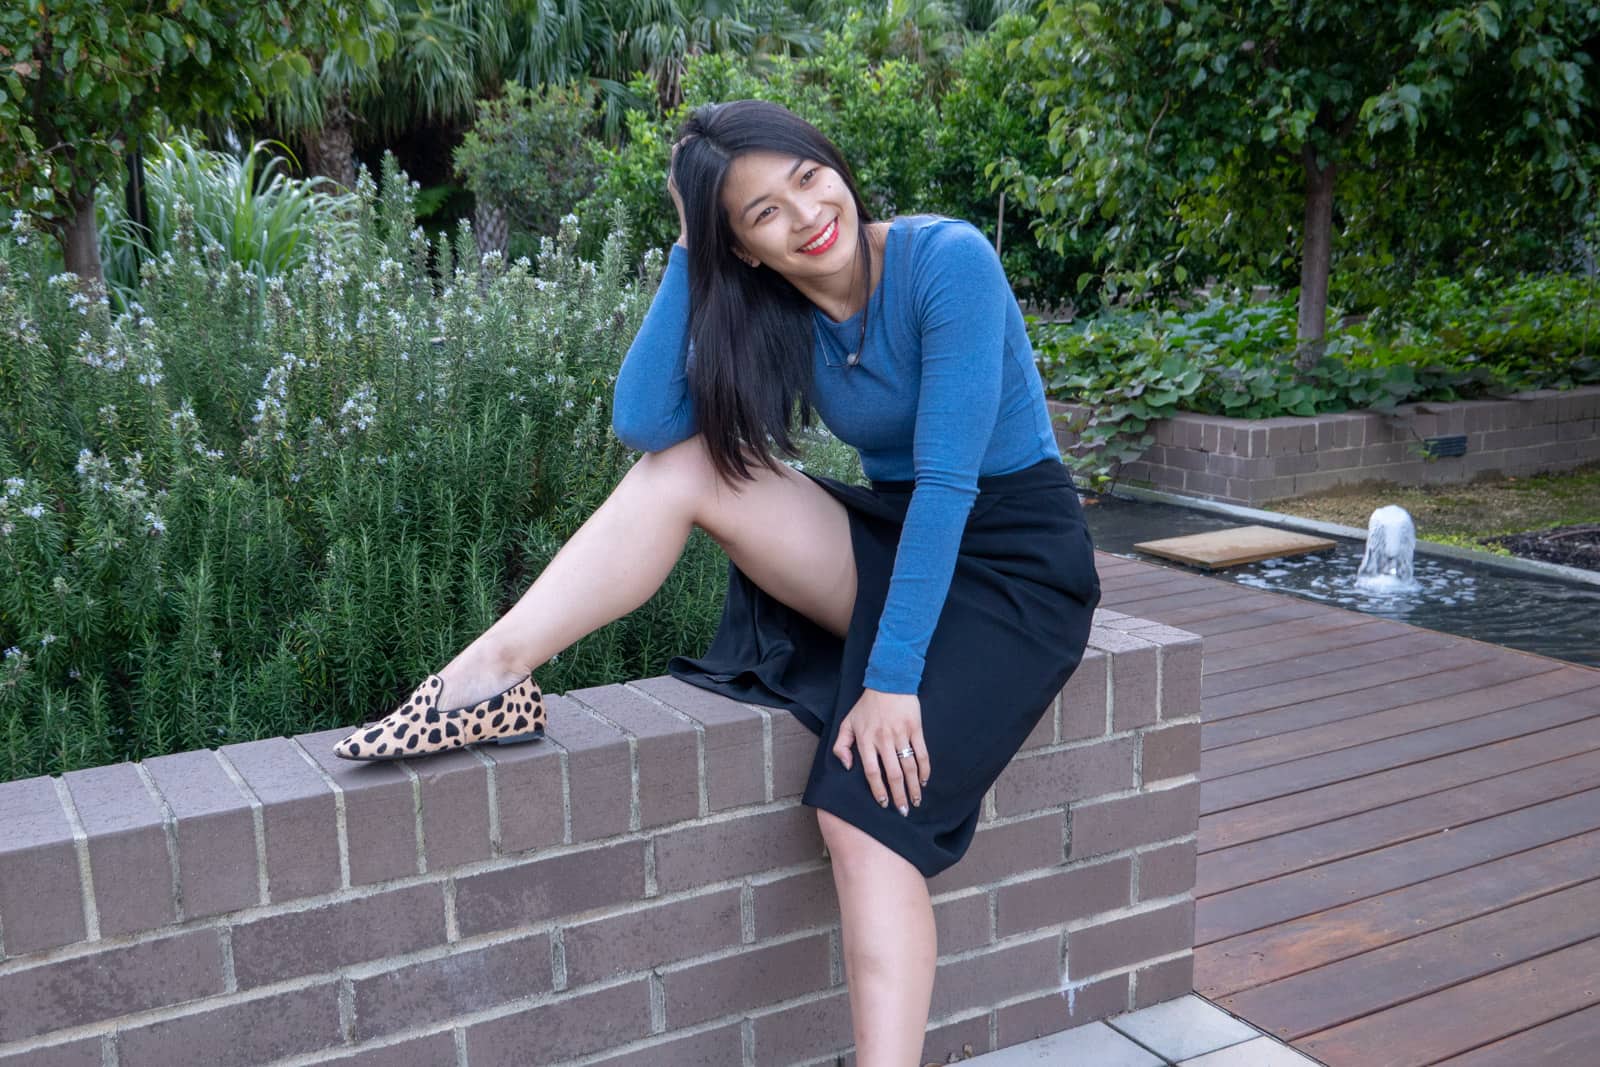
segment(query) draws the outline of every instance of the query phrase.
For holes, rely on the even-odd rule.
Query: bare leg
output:
[[[936,932],[926,880],[909,862],[865,832],[820,809],[817,817],[829,850],[841,912],[844,955],[858,1067],[916,1067],[920,1060],[931,1002],[937,951]]]
[[[642,456],[607,499],[564,546],[514,606],[439,672],[445,683],[441,706],[462,706],[501,691],[589,633],[641,606],[656,592],[681,555],[692,526],[699,525],[721,544],[741,570],[771,595],[839,636],[846,631],[855,600],[856,574],[845,508],[807,478],[785,467],[777,474],[759,468],[756,480],[731,489],[713,474],[702,438],[695,437],[672,448]]]

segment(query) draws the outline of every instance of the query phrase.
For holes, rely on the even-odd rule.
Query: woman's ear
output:
[[[761,265],[759,259],[749,253],[736,244],[731,250],[734,256],[744,262],[750,267],[755,268]]]

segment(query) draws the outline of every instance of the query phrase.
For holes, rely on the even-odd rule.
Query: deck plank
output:
[[[1404,1067],[1411,1064],[1428,1064],[1471,1049],[1489,1039],[1527,1029],[1596,1004],[1600,992],[1594,977],[1600,973],[1600,936],[1497,971],[1491,974],[1302,1038],[1297,1045],[1332,1067]]]
[[[1595,975],[1600,973],[1600,672],[1179,570],[1101,555],[1105,607],[1193,631],[1206,639],[1203,665],[1201,795],[1196,923],[1196,988],[1263,1029],[1292,1037],[1302,1051],[1337,1067],[1575,1064],[1600,1043]]]
[[[1326,1030],[1393,1006],[1501,970],[1503,958],[1530,959],[1591,939],[1595,914],[1600,913],[1600,878],[1499,910],[1222,999],[1222,1006],[1243,1017],[1272,1017],[1274,1033],[1288,1041]],[[1482,951],[1485,944],[1496,945],[1496,952]]]
[[[1594,853],[1600,846],[1599,830],[1581,834],[1405,887],[1203,946],[1196,951],[1197,988],[1203,995],[1220,1002],[1232,994],[1316,968],[1594,879]]]

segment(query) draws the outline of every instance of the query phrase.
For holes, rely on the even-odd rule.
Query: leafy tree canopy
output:
[[[1496,178],[1526,198],[1539,186],[1571,207],[1583,205],[1598,152],[1584,113],[1593,96],[1593,71],[1584,49],[1600,31],[1600,7],[1587,0],[1488,0],[1444,5],[1388,0],[1334,0],[1309,5],[1270,0],[1048,0],[1042,31],[1026,46],[1056,75],[1037,84],[1051,116],[1051,146],[1060,165],[1052,175],[1012,173],[1010,179],[1042,212],[1041,239],[1057,246],[1098,235],[1100,257],[1134,285],[1184,283],[1194,260],[1245,275],[1278,269],[1299,255],[1304,267],[1320,256],[1325,301],[1330,210],[1319,220],[1311,209],[1319,195],[1331,206],[1340,174],[1377,196],[1427,195],[1427,181],[1375,182],[1372,176],[1453,173]],[[1404,243],[1406,219],[1378,212],[1398,227],[1392,239]],[[1411,216],[1427,212],[1426,203],[1412,203]]]
[[[388,17],[387,0],[267,0],[245,3],[223,0],[30,0],[0,6],[0,197],[50,220],[79,223],[96,184],[117,172],[125,144],[155,123],[159,111],[179,125],[259,109],[263,95],[283,88],[292,73],[310,71],[303,52],[333,39],[356,56],[368,47],[363,31],[370,21]]]

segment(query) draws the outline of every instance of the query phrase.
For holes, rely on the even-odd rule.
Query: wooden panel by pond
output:
[[[1298,556],[1335,548],[1335,542],[1329,539],[1258,525],[1249,525],[1227,529],[1142,542],[1133,546],[1141,552],[1207,569],[1218,569],[1271,559]]]
[[[1589,1060],[1600,1037],[1600,671],[1239,586],[1185,571],[1101,555],[1103,605],[1205,635],[1195,978],[1197,992],[1332,1067],[1501,1067],[1566,1067]]]

